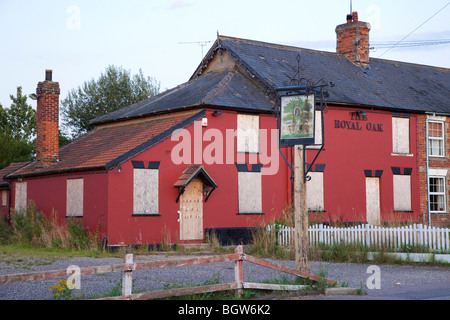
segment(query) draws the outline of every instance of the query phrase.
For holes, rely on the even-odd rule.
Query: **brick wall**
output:
[[[54,164],[58,160],[59,148],[59,96],[60,92],[59,83],[51,81],[51,72],[47,71],[47,77],[45,82],[39,82],[37,89],[38,102],[37,103],[37,128],[36,151],[36,161],[42,166],[46,166]]]
[[[431,221],[434,226],[446,226],[450,225],[450,159],[449,153],[450,147],[450,117],[438,117],[434,120],[443,121],[444,125],[444,157],[429,157],[429,169],[442,169],[447,170],[447,175],[445,180],[446,202],[446,213],[431,213]],[[422,222],[427,224],[429,219],[428,217],[427,172],[427,168],[426,159],[427,155],[426,144],[426,123],[427,115],[419,115],[418,118],[418,137],[419,153],[418,157],[419,161],[420,196],[420,208],[422,216]]]
[[[336,27],[337,41],[337,53],[343,54],[352,62],[356,65],[364,67],[369,67],[369,40],[370,24],[365,22],[358,21],[358,16],[355,11],[353,15],[349,15],[347,19],[347,23]]]

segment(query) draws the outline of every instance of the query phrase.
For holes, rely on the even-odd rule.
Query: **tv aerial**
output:
[[[180,42],[177,44],[196,44],[200,46],[201,47],[202,55],[202,59],[204,56],[204,47],[213,41],[195,41],[193,42]]]

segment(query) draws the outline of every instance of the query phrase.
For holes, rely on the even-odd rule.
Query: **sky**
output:
[[[203,57],[216,39],[218,33],[222,35],[332,52],[336,50],[336,26],[345,23],[346,16],[350,11],[350,0],[271,0],[129,0],[125,1],[109,0],[0,0],[0,104],[7,108],[11,105],[10,94],[15,94],[18,86],[22,86],[25,94],[35,93],[38,81],[44,81],[46,69],[53,69],[53,81],[59,82],[61,90],[60,100],[64,99],[69,91],[77,88],[87,81],[98,78],[108,65],[120,66],[134,74],[141,69],[144,75],[152,77],[160,82],[161,91],[172,88],[189,80]],[[358,11],[359,20],[371,23],[370,39],[373,43],[386,41],[397,42],[418,28],[404,41],[435,40],[450,40],[450,5],[448,0],[353,0],[352,11]],[[403,48],[397,47],[386,52],[387,48],[372,50],[371,57],[450,68],[450,43],[442,45]],[[36,102],[28,99],[29,103],[35,108]],[[441,8],[445,8],[432,18]]]

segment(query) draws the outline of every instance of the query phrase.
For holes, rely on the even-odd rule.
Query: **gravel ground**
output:
[[[234,278],[234,262],[225,262],[205,265],[178,267],[133,271],[133,289],[147,291],[161,289],[168,286],[184,284],[199,284],[218,276],[222,282],[232,282]],[[64,259],[46,258],[22,258],[16,255],[8,256],[0,254],[0,274],[23,273],[44,270],[58,270],[65,269],[72,265],[83,267],[116,264],[122,263],[123,258],[97,258],[81,257]],[[381,275],[381,285],[383,289],[387,290],[401,286],[424,285],[450,281],[450,268],[446,267],[405,266],[397,265],[380,265]],[[311,262],[311,274],[326,274],[328,278],[352,288],[365,288],[366,281],[371,274],[367,273],[368,264]],[[0,300],[52,300],[50,287],[61,279],[50,279],[16,283],[0,284]],[[87,298],[108,292],[115,286],[121,283],[121,272],[81,276],[81,290],[73,290],[75,296]],[[251,282],[258,282],[290,276],[283,273],[246,262],[244,266],[244,281]],[[158,255],[134,255],[135,262],[153,260],[162,260],[183,258],[192,256],[168,256],[162,254]],[[295,267],[294,261],[275,261],[290,267]],[[369,290],[369,295],[377,294],[377,290]]]

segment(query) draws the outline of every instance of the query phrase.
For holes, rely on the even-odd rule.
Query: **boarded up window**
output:
[[[6,206],[7,204],[7,192],[8,191],[4,190],[2,192],[2,206]]]
[[[19,210],[27,207],[27,182],[19,182],[15,184],[15,210]]]
[[[84,179],[67,179],[67,191],[66,212],[66,216],[71,217],[83,217],[83,209],[84,187]]]
[[[380,206],[380,179],[375,177],[366,177],[366,210],[367,220],[368,224],[373,225],[380,225],[381,219],[380,215],[381,211]]]
[[[392,117],[392,133],[393,149],[393,153],[400,154],[410,154],[410,140],[409,135],[410,137],[409,122],[411,121],[407,118]]]
[[[315,114],[315,139],[314,144],[317,145],[321,145],[323,144],[322,129],[322,112],[320,111],[316,111]]]
[[[238,115],[237,120],[237,152],[244,152],[255,153],[259,152],[259,116],[247,115]]]
[[[154,214],[159,213],[159,169],[150,169],[134,168],[134,184],[133,191],[134,189],[133,200],[133,214],[137,215]]]
[[[238,178],[239,200],[239,213],[244,214],[262,214],[262,205],[261,182],[261,172],[238,172]]]
[[[394,202],[394,210],[399,211],[411,211],[411,175],[393,175]]]
[[[306,183],[307,197],[307,202],[308,210],[313,211],[324,211],[324,189],[323,176],[323,172],[309,172],[308,174],[312,179]]]

